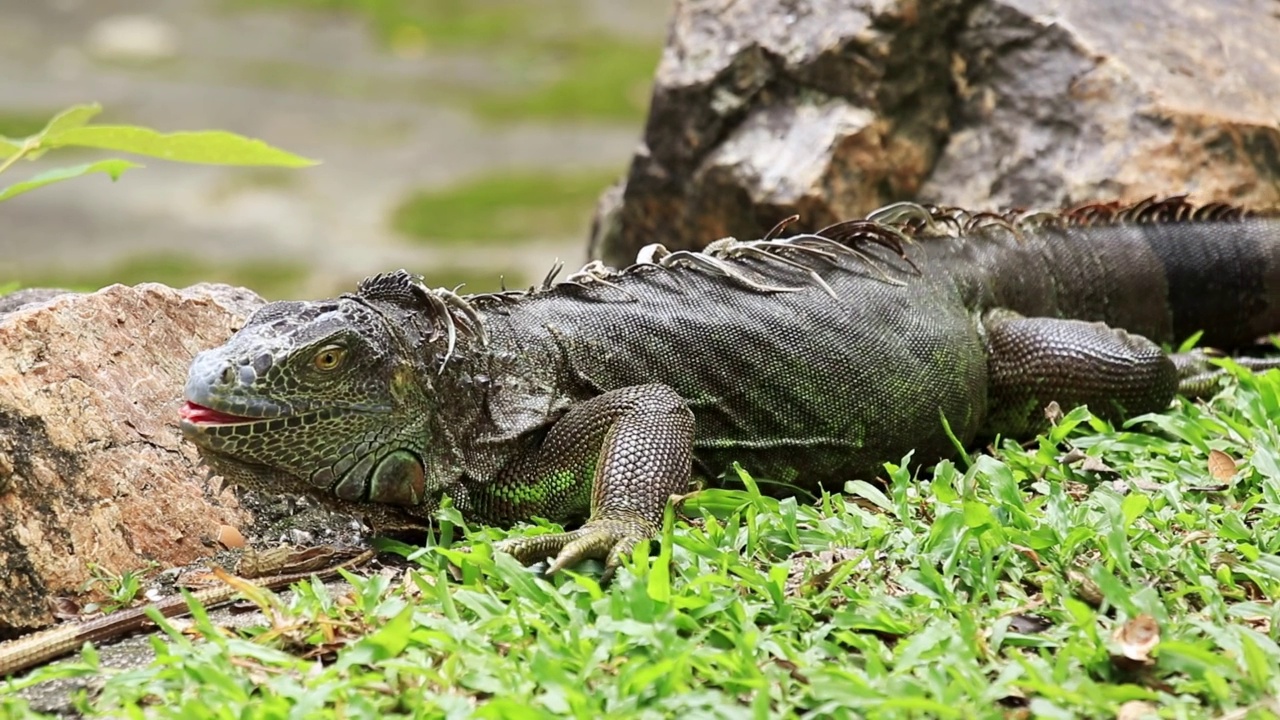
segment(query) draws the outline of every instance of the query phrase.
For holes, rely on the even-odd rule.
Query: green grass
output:
[[[364,19],[380,42],[394,47],[396,43],[418,42],[433,46],[456,47],[483,47],[528,34],[529,24],[538,22],[543,10],[565,5],[563,1],[535,2],[528,0],[224,0],[224,6],[234,10],[251,10],[285,8],[331,13],[337,12],[357,14]]]
[[[471,98],[470,107],[482,119],[496,121],[528,119],[573,120],[595,119],[633,121],[643,117],[648,105],[650,88],[661,50],[656,44],[643,44],[617,38],[590,36],[540,47],[528,57],[529,62],[542,62],[551,65],[552,80],[535,85],[528,91],[480,93]]]
[[[411,238],[433,242],[465,241],[510,242],[541,236],[552,237],[585,233],[599,194],[618,177],[614,171],[593,171],[559,175],[548,172],[506,173],[479,177],[444,189],[418,192],[405,199],[393,212],[392,223],[395,230]]]
[[[89,272],[50,272],[25,276],[22,280],[23,287],[62,287],[79,291],[93,291],[114,283],[130,285],[146,282],[157,282],[180,288],[202,282],[224,283],[247,287],[269,299],[290,297],[307,275],[304,266],[288,263],[256,261],[222,265],[212,264],[178,255],[158,254],[128,258],[106,268]]]
[[[320,73],[309,67],[259,63],[246,65],[236,71],[243,78],[281,88],[318,89],[363,98],[416,98],[428,102],[442,102],[466,108],[485,121],[559,120],[639,122],[647,109],[652,78],[661,53],[661,38],[642,43],[585,26],[580,18],[584,12],[575,0],[490,0],[481,3],[474,0],[226,0],[227,7],[240,11],[280,8],[355,14],[363,18],[379,41],[392,52],[413,57],[432,54],[467,54],[495,68],[495,83],[462,85],[409,83],[405,81],[344,73]]]
[[[628,717],[1113,718],[1124,703],[1148,703],[1154,718],[1275,717],[1280,689],[1280,610],[1280,372],[1257,377],[1244,373],[1208,405],[1188,402],[1119,431],[1077,409],[1042,439],[925,472],[890,465],[884,490],[860,482],[815,504],[768,499],[748,490],[703,492],[683,509],[697,521],[668,519],[662,540],[601,589],[591,571],[542,580],[487,545],[506,532],[462,529],[453,511],[443,510],[442,542],[465,533],[477,550],[399,547],[419,563],[401,577],[352,578],[357,590],[341,602],[316,585],[303,585],[297,598],[280,605],[272,627],[228,633],[197,617],[198,642],[169,627],[157,661],[142,669],[106,671],[101,693],[81,707],[91,717],[219,718]],[[0,692],[0,715],[34,718],[11,690],[45,677],[96,671],[91,651],[78,664],[41,670]],[[1208,469],[1213,450],[1237,461],[1235,472]],[[1134,643],[1135,628],[1155,622],[1155,642]],[[515,534],[544,532],[546,527],[525,527]]]

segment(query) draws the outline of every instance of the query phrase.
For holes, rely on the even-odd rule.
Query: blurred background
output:
[[[97,123],[130,123],[165,131],[216,129],[237,132],[323,162],[300,170],[192,166],[149,159],[114,184],[101,174],[49,186],[0,204],[0,283],[92,289],[114,282],[161,281],[178,287],[205,280],[247,285],[270,299],[323,296],[349,290],[365,274],[403,267],[425,275],[430,286],[466,284],[464,291],[527,286],[543,276],[557,257],[572,268],[584,262],[588,227],[598,194],[624,172],[640,134],[672,0],[11,0],[0,3],[0,135],[17,138],[39,130],[55,112],[75,104],[98,102],[105,108]],[[4,175],[5,186],[53,165],[81,162],[74,150],[62,150],[45,160],[21,163]]]

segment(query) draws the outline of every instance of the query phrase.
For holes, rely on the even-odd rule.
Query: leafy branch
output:
[[[93,125],[89,122],[102,111],[99,104],[73,106],[55,116],[41,131],[24,138],[13,139],[0,136],[0,174],[9,169],[20,160],[36,160],[49,150],[67,147],[81,147],[116,151],[186,163],[248,166],[307,167],[317,162],[274,147],[264,142],[223,131],[207,131],[163,133],[147,128],[125,125]],[[111,158],[68,167],[50,169],[28,179],[0,189],[0,202],[46,185],[96,173],[105,173],[114,181],[127,170],[144,166],[128,160]]]

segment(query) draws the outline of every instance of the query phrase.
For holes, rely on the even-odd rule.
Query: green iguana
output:
[[[352,294],[318,302],[275,302],[262,307],[226,345],[198,355],[190,370],[181,426],[214,470],[234,483],[331,497],[332,502],[369,508],[379,517],[430,517],[444,495],[470,520],[504,525],[537,516],[558,520],[588,519],[579,530],[510,541],[501,547],[526,563],[554,557],[550,572],[586,557],[604,558],[609,573],[634,543],[654,536],[669,498],[686,490],[692,473],[714,481],[734,460],[781,489],[838,490],[914,450],[917,461],[933,461],[953,453],[946,426],[965,444],[997,435],[1023,437],[1045,427],[1045,405],[1087,406],[1110,420],[1165,408],[1177,392],[1210,389],[1201,356],[1170,357],[1158,345],[1203,331],[1205,344],[1237,349],[1280,327],[1280,216],[1171,198],[1128,206],[1098,205],[1062,213],[979,213],[901,203],[815,233],[750,241],[720,240],[698,254],[650,246],[624,271],[591,264],[562,282],[522,291],[460,296],[403,271],[370,277]]]

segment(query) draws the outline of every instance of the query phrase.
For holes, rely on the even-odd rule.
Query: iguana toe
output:
[[[1208,398],[1221,388],[1220,379],[1225,376],[1225,371],[1210,361],[1214,358],[1226,357],[1222,352],[1206,348],[1173,354],[1171,358],[1178,370],[1179,381],[1178,394],[1193,398]],[[1231,359],[1236,365],[1259,373],[1271,369],[1280,368],[1280,359],[1269,357],[1238,356]]]
[[[605,571],[602,580],[607,582],[620,565],[623,557],[632,551],[637,543],[647,540],[655,534],[655,529],[648,523],[636,520],[602,520],[589,521],[582,528],[568,532],[541,535],[504,541],[496,546],[498,550],[512,555],[525,564],[532,564],[545,559],[553,558],[546,572],[552,574],[586,559],[599,559],[605,561]]]

